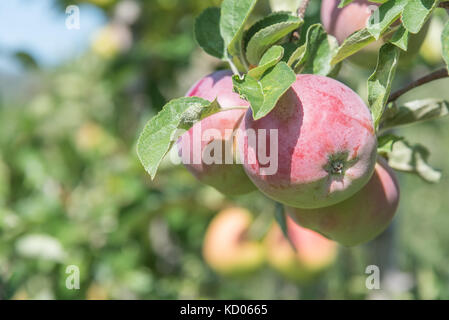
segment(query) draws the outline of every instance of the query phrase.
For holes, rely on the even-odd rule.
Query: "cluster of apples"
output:
[[[217,99],[223,110],[200,121],[181,137],[178,145],[185,167],[198,179],[227,195],[235,196],[258,190],[270,198],[284,205],[286,212],[293,222],[347,246],[357,245],[371,240],[384,231],[391,221],[398,207],[400,191],[394,172],[377,152],[376,129],[369,109],[360,97],[346,85],[332,78],[313,74],[299,74],[291,87],[280,99],[273,110],[263,118],[255,120],[248,102],[233,91],[232,71],[222,70],[209,75],[197,82],[186,95],[198,97],[212,101]],[[351,34],[365,27],[376,3],[364,0],[356,0],[343,8],[338,8],[339,0],[322,0],[321,20],[327,32],[335,37],[340,44]],[[232,150],[233,163],[210,163],[193,161],[194,131],[202,133],[213,129],[219,134],[202,140],[200,148],[202,154],[210,151],[210,145],[218,143],[226,150]],[[380,39],[353,57],[356,61],[362,61],[366,65],[371,61],[376,61],[375,55],[385,39]],[[427,30],[423,28],[419,34],[410,36],[408,55],[412,56],[417,53]],[[266,175],[268,160],[275,160],[275,172]],[[249,140],[250,132],[263,132],[262,140]],[[409,60],[401,57],[402,61]]]
[[[234,207],[223,210],[216,215],[209,226],[204,240],[203,251],[204,259],[213,270],[224,276],[241,276],[249,274],[258,270],[267,262],[275,270],[290,280],[305,283],[313,280],[335,262],[338,252],[336,243],[327,239],[315,232],[301,227],[288,218],[287,223],[288,234],[292,244],[285,238],[279,226],[273,223],[262,241],[252,239],[247,235],[252,223],[252,215],[248,210],[238,207]]]
[[[193,139],[194,131],[204,132],[213,129],[222,133],[219,143],[232,150],[236,160],[231,164],[202,163],[184,162],[187,169],[201,181],[214,187],[226,195],[241,195],[258,189],[272,199],[285,205],[287,213],[298,223],[344,245],[354,245],[371,240],[385,229],[391,220],[397,208],[399,199],[399,188],[394,173],[377,154],[377,141],[370,111],[358,95],[339,81],[326,77],[314,75],[298,75],[296,81],[271,112],[262,119],[255,121],[247,101],[243,100],[234,91],[230,71],[218,71],[202,79],[188,92],[188,96],[195,96],[212,100],[217,99],[224,110],[200,121],[181,137],[178,148],[183,159],[193,159]],[[252,143],[244,133],[250,129],[259,130],[277,129],[277,171],[269,176],[262,173],[265,164],[260,161],[260,156],[274,150],[259,150],[259,143]],[[201,151],[205,152],[208,145],[218,141],[212,137],[201,141]],[[247,106],[243,108],[228,109],[236,106]],[[271,140],[270,133],[265,138]]]

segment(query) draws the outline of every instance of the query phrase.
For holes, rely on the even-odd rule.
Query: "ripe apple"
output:
[[[252,222],[252,215],[245,209],[236,207],[226,209],[218,213],[211,222],[207,230],[203,246],[203,255],[205,260],[212,269],[223,275],[235,276],[248,274],[253,272],[260,268],[264,262],[265,256],[263,247],[261,243],[248,239],[247,232]]]
[[[254,120],[250,108],[241,123],[238,144],[245,171],[256,186],[269,197],[288,206],[311,209],[330,206],[349,198],[361,189],[371,179],[376,161],[376,152],[377,142],[371,114],[367,106],[357,94],[339,81],[323,76],[303,74],[297,76],[297,80],[268,115],[258,120]],[[270,171],[267,172],[266,155],[270,155]],[[259,133],[263,138],[252,139],[255,133]],[[266,138],[262,133],[266,132]]]
[[[239,95],[233,92],[232,71],[218,71],[200,80],[190,89],[186,96],[198,97],[212,101],[217,99],[224,111],[212,115],[196,123],[192,128],[182,135],[178,144],[179,153],[185,166],[198,180],[215,188],[226,195],[238,195],[250,192],[256,189],[245,173],[242,166],[237,161],[235,142],[235,132],[248,107],[248,102],[240,99]],[[239,109],[226,109],[239,106],[243,107]]]
[[[387,228],[397,210],[399,201],[400,194],[398,182],[393,170],[387,165],[386,161],[379,157],[374,174],[369,182],[364,188],[351,198],[345,201],[329,207],[311,210],[307,210],[295,208],[287,207],[286,211],[296,222],[305,227],[317,231],[328,238],[338,242],[346,246],[354,246],[372,240]]]
[[[287,218],[287,228],[289,236],[296,251],[292,247],[290,243],[283,234],[278,224],[273,224],[268,233],[264,242],[267,252],[267,261],[273,268],[288,278],[294,280],[301,282],[309,281],[313,279],[336,261],[338,248],[335,242],[327,239],[314,231],[304,228],[295,223],[291,218]]]

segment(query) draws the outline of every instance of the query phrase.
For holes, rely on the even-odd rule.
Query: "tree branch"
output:
[[[297,11],[297,16],[301,18],[303,20],[308,6],[310,2],[310,0],[302,0],[302,1]],[[290,36],[290,42],[293,42],[299,40],[300,35],[299,30],[301,29],[296,29],[298,30],[293,31],[291,35]]]
[[[448,71],[446,68],[442,68],[425,76],[414,81],[403,88],[391,94],[389,98],[388,102],[392,102],[396,100],[401,96],[407,92],[417,87],[430,82],[447,77],[449,77]]]
[[[310,0],[302,0],[301,4],[298,9],[297,11],[297,15],[301,18],[304,19],[305,13],[310,2]]]
[[[441,8],[449,9],[449,2],[443,2],[439,3],[438,7]]]

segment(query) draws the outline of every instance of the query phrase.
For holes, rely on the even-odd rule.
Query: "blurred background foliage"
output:
[[[220,0],[166,0],[134,1],[94,0],[81,2],[64,0],[53,3],[63,16],[67,5],[80,4],[98,7],[107,18],[105,25],[93,35],[88,49],[80,55],[51,67],[43,66],[27,51],[14,52],[14,58],[22,64],[20,76],[11,77],[0,71],[0,261],[0,299],[288,299],[311,298],[339,299],[390,298],[423,299],[449,298],[449,164],[448,160],[449,118],[398,130],[400,134],[407,134],[411,141],[422,143],[432,150],[431,163],[445,172],[439,185],[429,185],[413,176],[400,175],[402,194],[400,209],[391,228],[372,243],[354,248],[341,248],[337,262],[314,282],[303,285],[288,281],[266,266],[246,277],[233,278],[217,275],[204,262],[201,252],[203,238],[209,222],[221,208],[238,205],[251,209],[257,221],[262,221],[261,235],[274,215],[274,205],[259,193],[228,200],[212,189],[199,183],[182,167],[165,161],[155,181],[151,181],[137,160],[135,142],[145,122],[169,100],[183,95],[194,82],[214,69],[227,67],[202,53],[193,40],[193,19],[206,7],[219,4]],[[439,53],[439,36],[445,17],[444,12],[438,12],[433,19],[430,33],[413,67],[399,72],[395,88],[443,65]],[[366,98],[366,79],[372,71],[345,64],[339,78]],[[434,96],[449,98],[449,80],[445,79],[424,86],[402,97],[401,101]],[[376,263],[381,269],[381,290],[369,291],[365,286],[365,267]],[[79,266],[81,279],[80,290],[66,290],[66,268],[69,264]],[[319,21],[319,1],[312,1],[306,16],[308,24]],[[255,18],[269,11],[268,1],[260,1]]]

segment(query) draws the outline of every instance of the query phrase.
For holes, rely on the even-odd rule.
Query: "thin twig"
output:
[[[438,7],[442,8],[449,9],[449,2],[440,2]]]
[[[297,16],[303,20],[308,6],[310,2],[310,0],[302,0],[301,4],[298,9],[297,12]],[[300,36],[300,28],[298,28],[298,29],[292,32],[290,36],[290,42],[294,42],[299,40]]]
[[[302,0],[301,4],[298,9],[297,11],[297,15],[301,18],[304,19],[305,14],[308,6],[310,2],[310,0]]]
[[[446,68],[442,68],[425,76],[414,81],[403,88],[391,94],[389,98],[388,102],[392,102],[396,100],[401,96],[407,92],[417,87],[435,80],[441,79],[449,76],[448,70]]]

